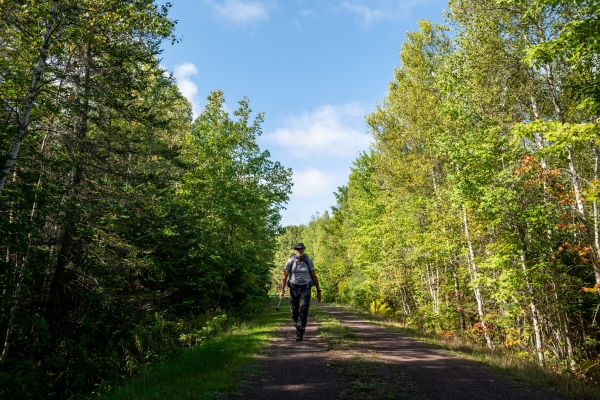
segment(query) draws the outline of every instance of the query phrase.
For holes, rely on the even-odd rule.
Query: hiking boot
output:
[[[296,339],[296,341],[302,341],[303,339],[303,334],[301,332],[297,332]]]

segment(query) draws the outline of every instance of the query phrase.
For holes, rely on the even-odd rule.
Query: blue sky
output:
[[[384,97],[395,66],[399,66],[398,54],[406,32],[417,29],[416,21],[424,19],[443,23],[442,11],[447,8],[447,0],[328,0],[322,1],[288,0],[172,0],[170,16],[177,21],[176,35],[184,37],[182,43],[165,46],[161,64],[174,73],[181,91],[193,104],[195,116],[201,111],[211,90],[224,90],[228,110],[234,110],[242,96],[248,96],[252,110],[265,112],[263,134],[258,141],[261,147],[270,151],[272,158],[293,169],[294,186],[290,201],[282,213],[282,225],[306,223],[317,212],[328,210],[335,204],[334,192],[338,186],[346,184],[351,164],[361,151],[368,150],[370,140],[363,117]]]

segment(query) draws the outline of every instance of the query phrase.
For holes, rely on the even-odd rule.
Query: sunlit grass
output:
[[[368,313],[345,305],[327,304],[392,331],[408,336],[438,348],[446,350],[458,357],[481,363],[509,374],[518,381],[524,381],[553,390],[562,395],[572,399],[600,399],[600,388],[584,382],[577,378],[564,373],[560,374],[548,368],[543,368],[536,364],[518,357],[508,352],[500,350],[491,350],[484,346],[478,346],[458,336],[443,337],[433,332],[426,332],[403,324],[380,315]]]
[[[328,313],[321,310],[317,307],[312,307],[311,312],[320,325],[318,335],[324,343],[326,343],[328,350],[341,350],[350,347],[358,340],[359,340],[349,327],[341,323],[340,320],[334,317]]]
[[[278,327],[290,318],[287,312],[275,312],[276,300],[272,299],[260,315],[249,323],[219,337],[209,340],[163,364],[155,366],[128,381],[122,386],[99,398],[106,400],[126,400],[165,399],[173,400],[188,399],[214,399],[223,394],[238,395],[239,382],[235,377],[243,366],[252,363],[256,354],[277,336]]]

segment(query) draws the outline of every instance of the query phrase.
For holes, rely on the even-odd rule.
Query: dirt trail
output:
[[[282,328],[280,337],[274,343],[269,346],[264,354],[259,355],[257,363],[248,367],[239,377],[243,381],[241,393],[243,399],[260,400],[285,400],[336,399],[348,380],[336,372],[331,366],[327,349],[317,336],[318,332],[318,325],[309,313],[308,323],[304,336],[304,342],[295,342],[295,328],[291,322]],[[282,307],[282,312],[289,312],[286,307]]]
[[[378,358],[394,364],[399,364],[403,372],[410,376],[423,393],[430,399],[445,399],[449,400],[470,399],[534,399],[557,400],[562,398],[554,393],[527,383],[516,381],[501,373],[467,360],[460,359],[452,356],[445,351],[429,347],[425,344],[369,323],[331,307],[321,306],[322,309],[330,313],[347,325],[358,335],[365,339],[365,345],[371,347],[376,353]]]
[[[281,338],[271,345],[255,364],[247,369],[240,377],[243,381],[241,393],[243,399],[259,400],[284,399],[322,400],[329,399],[443,399],[447,400],[506,399],[533,399],[558,400],[563,398],[549,391],[523,382],[518,382],[501,373],[469,361],[454,357],[442,350],[431,348],[424,344],[357,318],[332,307],[319,304],[319,308],[331,314],[348,326],[361,339],[354,348],[343,351],[329,351],[317,336],[317,323],[310,317],[304,342],[296,342],[294,329],[291,324],[283,328]]]

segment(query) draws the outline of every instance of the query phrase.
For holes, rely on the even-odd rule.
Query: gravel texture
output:
[[[259,355],[256,364],[249,366],[239,376],[241,382],[241,394],[243,399],[270,400],[285,400],[336,399],[348,383],[348,379],[336,372],[332,366],[329,353],[324,345],[317,336],[318,332],[316,321],[309,315],[303,342],[296,342],[295,328],[291,322],[281,328],[281,336],[266,349],[265,353]],[[288,312],[286,308],[279,312]]]
[[[288,400],[299,399],[307,400],[344,399],[438,399],[450,400],[503,399],[534,399],[557,400],[563,398],[550,391],[524,382],[519,382],[504,374],[477,363],[455,357],[446,352],[375,325],[343,312],[336,308],[311,302],[311,307],[317,306],[330,313],[352,329],[359,339],[355,347],[343,350],[329,351],[317,336],[319,327],[310,315],[303,342],[295,342],[295,331],[292,324],[282,327],[281,336],[258,358],[257,363],[247,368],[239,377],[242,382],[240,394],[243,399],[269,400],[274,399]]]

